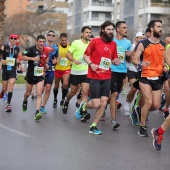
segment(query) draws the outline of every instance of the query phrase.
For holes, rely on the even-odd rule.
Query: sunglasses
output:
[[[12,37],[9,39],[13,40],[17,40],[17,38],[12,38]]]
[[[49,34],[47,35],[50,36],[55,37],[55,35]]]

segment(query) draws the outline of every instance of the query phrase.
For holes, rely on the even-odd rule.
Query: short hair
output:
[[[49,30],[47,34],[49,34],[51,32],[55,34],[56,33],[52,30],[50,30],[50,32]]]
[[[100,37],[103,33],[102,30],[106,28],[105,27],[112,25],[113,27],[114,28],[115,28],[115,24],[112,22],[108,20],[104,22],[101,26]]]
[[[87,26],[83,26],[81,30],[81,34],[82,33],[87,29],[92,30],[91,27]]]
[[[38,35],[37,38],[37,42],[40,38],[41,39],[47,40],[46,39],[44,35]]]
[[[148,24],[148,28],[150,29],[154,27],[156,22],[158,22],[162,23],[162,21],[160,20],[151,20]]]
[[[62,37],[67,38],[67,34],[65,33],[61,33],[60,36],[60,40],[61,38]]]
[[[126,21],[118,21],[116,24],[116,28],[117,30],[118,26],[119,28],[122,23],[125,24],[126,24]]]
[[[146,28],[145,33],[150,32],[152,31],[148,28]]]

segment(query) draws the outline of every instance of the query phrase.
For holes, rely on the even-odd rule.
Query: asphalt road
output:
[[[153,148],[152,141],[152,136],[146,137],[141,137],[137,134],[139,127],[131,125],[131,122],[129,117],[123,115],[123,109],[118,110],[117,115],[117,119],[120,124],[118,130],[111,131],[109,106],[106,115],[106,121],[98,123],[98,128],[103,131],[103,135],[99,136],[87,133],[93,119],[94,110],[90,111],[92,119],[85,123],[81,122],[75,118],[75,97],[70,101],[68,113],[64,116],[59,105],[55,110],[52,106],[53,95],[51,95],[47,104],[46,108],[48,112],[40,121],[34,121],[35,105],[35,101],[32,101],[29,97],[28,108],[28,112],[23,113],[21,108],[25,87],[15,87],[11,105],[12,111],[11,113],[6,113],[5,111],[6,102],[0,100],[0,170],[170,170],[170,130],[165,133],[161,151],[157,151]],[[150,113],[148,130],[149,134],[152,127],[158,127],[163,121],[163,115],[157,111]],[[120,99],[124,104],[125,96],[121,94]],[[60,102],[61,93],[59,92],[58,98]]]

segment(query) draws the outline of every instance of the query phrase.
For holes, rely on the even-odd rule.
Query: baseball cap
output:
[[[18,35],[14,34],[10,34],[10,37],[8,38],[18,38]]]
[[[136,32],[136,37],[143,36],[144,36],[144,33],[140,32],[138,32],[137,34]]]

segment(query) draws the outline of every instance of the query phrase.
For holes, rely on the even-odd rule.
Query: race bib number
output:
[[[36,66],[34,68],[34,76],[42,76],[44,73],[44,67],[40,67]]]
[[[101,59],[99,67],[100,68],[104,70],[109,70],[111,62],[111,60],[107,58],[103,57],[101,57]]]
[[[15,58],[13,58],[7,57],[6,60],[6,65],[9,66],[14,66],[15,64]]]
[[[81,64],[83,65],[87,65],[87,64],[84,60],[82,56],[80,59]]]
[[[59,62],[60,65],[63,66],[67,66],[68,64],[68,59],[66,58],[61,58]]]
[[[125,58],[125,53],[123,52],[118,52],[118,57],[122,64],[124,62]]]

